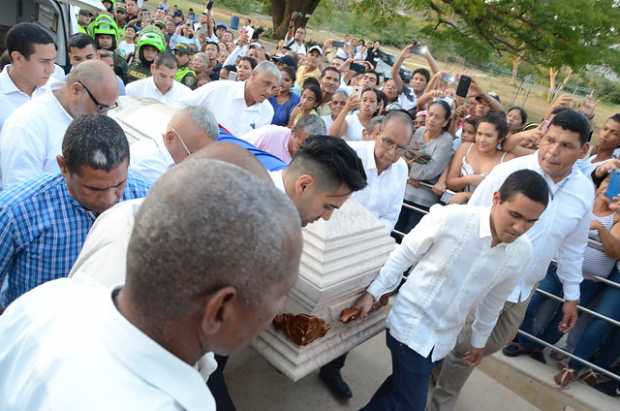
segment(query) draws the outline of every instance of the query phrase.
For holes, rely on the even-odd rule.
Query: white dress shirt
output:
[[[12,80],[9,75],[11,64],[5,66],[0,75],[0,100],[1,104],[0,115],[0,129],[2,129],[3,124],[6,120],[16,109],[33,98],[45,94],[49,89],[49,85],[50,81],[45,85],[34,90],[31,96],[19,89]]]
[[[98,217],[91,228],[78,257],[67,277],[81,281],[93,281],[109,289],[124,284],[126,276],[126,263],[127,249],[135,221],[135,217],[143,202],[144,198],[121,202],[107,210]],[[206,382],[211,373],[217,368],[217,364],[212,353],[208,353],[200,359],[196,366]]]
[[[156,135],[155,139],[142,139],[135,143],[130,145],[130,164],[129,169],[137,173],[147,181],[152,184],[163,174],[172,167],[175,163],[164,143],[162,137]]]
[[[252,130],[271,123],[274,113],[273,107],[267,99],[262,102],[247,107],[244,94],[245,86],[245,82],[224,80],[207,83],[193,91],[187,103],[191,105],[202,105],[209,109],[214,115],[219,124],[226,128],[229,132],[238,137]]]
[[[269,174],[276,188],[280,190],[282,192],[286,194],[283,177],[283,169],[275,171],[269,171]]]
[[[94,411],[125,410],[216,411],[215,402],[200,373],[193,367],[172,354],[133,325],[116,309],[110,290],[88,280],[60,279],[46,283],[23,296],[10,305],[0,319],[0,334],[3,342],[0,346],[0,410],[90,410]]]
[[[474,207],[467,205],[453,205],[443,207],[435,205],[413,230],[403,238],[402,242],[391,254],[378,276],[367,289],[376,300],[399,285],[403,273],[410,265],[414,266],[407,280],[400,290],[388,316],[387,325],[392,336],[424,357],[428,356],[432,349],[432,360],[437,361],[446,356],[453,347],[470,311],[477,306],[471,341],[472,346],[478,348],[484,347],[505,302],[518,280],[517,271],[532,255],[532,247],[527,237],[522,236],[510,244],[501,243],[493,247],[490,220],[490,208]]]
[[[363,190],[352,193],[352,198],[362,204],[384,224],[389,233],[392,231],[398,219],[404,198],[408,174],[408,166],[402,158],[379,174],[376,165],[374,151],[375,145],[375,141],[361,141],[359,142],[347,142],[356,152],[363,164],[367,178],[367,185]]]
[[[535,171],[542,175],[549,185],[552,197],[548,206],[534,226],[527,233],[534,247],[534,257],[519,269],[520,281],[508,300],[515,303],[526,300],[538,282],[545,277],[548,266],[553,258],[557,258],[558,265],[557,274],[563,285],[564,297],[568,300],[578,300],[580,293],[579,286],[582,280],[583,256],[587,246],[589,229],[591,222],[591,212],[595,195],[592,181],[574,166],[570,174],[557,184],[539,166],[538,151],[530,155],[522,157],[497,165],[475,190],[468,204],[488,207],[492,202],[493,193],[497,191],[509,175],[517,170],[528,169]]]
[[[183,84],[177,81],[173,81],[172,87],[164,95],[157,87],[152,76],[132,82],[126,86],[126,95],[134,97],[149,98],[159,101],[163,104],[180,107],[185,105],[187,100],[191,94],[192,90]]]
[[[43,173],[59,173],[56,157],[62,150],[62,143],[66,130],[73,119],[60,103],[51,90],[44,95],[31,100],[17,109],[6,121],[0,133],[0,168],[2,175],[2,184],[4,188]]]

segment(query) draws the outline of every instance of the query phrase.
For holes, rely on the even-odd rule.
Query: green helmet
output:
[[[164,45],[166,44],[166,37],[162,30],[157,26],[153,24],[143,27],[140,31],[140,36],[147,33],[153,33],[158,35],[161,39]]]
[[[90,24],[88,30],[91,36],[95,39],[97,35],[105,34],[106,35],[112,35],[114,38],[117,45],[120,41],[121,31],[112,17],[106,14],[101,14]]]
[[[166,48],[165,43],[159,35],[155,33],[151,32],[141,33],[136,45],[137,47],[136,51],[137,55],[141,57],[140,53],[143,46],[151,46],[158,50],[161,53],[165,52]]]

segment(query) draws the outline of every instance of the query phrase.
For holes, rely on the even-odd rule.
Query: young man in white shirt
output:
[[[62,279],[43,285],[15,301],[0,318],[0,333],[3,343],[0,349],[0,409],[55,409],[70,410],[155,409],[162,410],[215,411],[215,403],[201,375],[193,366],[207,351],[228,354],[244,347],[282,310],[298,273],[302,243],[299,216],[289,200],[270,183],[238,167],[217,160],[189,160],[176,167],[158,181],[138,212],[127,251],[127,278],[124,286],[111,290],[93,282],[75,279]],[[247,248],[242,259],[235,257],[241,247]],[[85,383],[84,372],[93,377]]]
[[[433,366],[452,350],[470,311],[476,309],[473,331],[465,360],[476,366],[481,360],[485,343],[490,334],[506,299],[518,281],[517,271],[532,255],[532,245],[524,234],[538,219],[549,202],[549,189],[544,179],[532,170],[520,170],[509,176],[499,190],[493,194],[493,204],[491,208],[457,205],[433,208],[393,251],[382,269],[367,291],[352,307],[359,309],[361,318],[366,317],[373,304],[382,296],[395,290],[401,282],[402,272],[412,265],[412,271],[396,297],[387,321],[387,345],[391,352],[393,371],[362,411],[425,411],[429,379]]]
[[[518,170],[528,169],[539,173],[549,185],[552,198],[545,212],[527,235],[532,242],[534,251],[532,258],[514,274],[519,274],[519,281],[507,300],[495,327],[485,347],[484,354],[489,355],[501,349],[514,338],[525,314],[529,300],[538,282],[544,278],[551,260],[556,257],[558,264],[557,274],[563,285],[563,293],[565,300],[560,328],[563,333],[573,328],[577,319],[577,303],[579,299],[579,286],[582,280],[583,255],[587,246],[588,235],[594,198],[594,187],[590,178],[585,176],[574,164],[588,153],[589,123],[582,114],[571,110],[566,110],[556,115],[540,143],[538,152],[497,165],[477,188],[469,201],[469,205],[488,206],[492,200],[493,194],[510,174]],[[458,395],[473,369],[465,360],[466,347],[459,343],[445,359],[433,393],[432,410],[448,411],[454,409]],[[462,331],[463,337],[472,331],[469,324]]]
[[[240,136],[252,130],[271,123],[274,113],[273,107],[267,98],[275,94],[281,80],[281,75],[279,70],[273,63],[265,61],[258,64],[254,69],[249,79],[245,82],[229,81],[219,81],[207,83],[192,92],[185,104],[192,105],[202,105],[208,108],[214,115],[219,124],[236,136]]]
[[[105,113],[116,106],[119,93],[116,76],[111,68],[101,61],[85,61],[78,66],[68,75],[66,83],[62,88],[51,91],[44,95],[30,101],[19,108],[7,119],[0,133],[0,169],[2,173],[2,184],[3,188],[43,173],[54,173],[59,171],[56,156],[60,154],[62,142],[65,132],[73,119],[87,113]]]
[[[132,82],[126,86],[126,93],[128,96],[154,99],[164,104],[175,106],[183,106],[186,100],[190,97],[192,90],[180,82],[176,81],[177,65],[177,61],[175,56],[167,52],[168,53],[159,54],[151,66],[151,76],[143,79]]]
[[[54,73],[56,56],[56,48],[53,38],[40,25],[33,23],[18,23],[8,31],[6,38],[6,47],[11,64],[5,66],[0,75],[0,96],[3,102],[0,112],[0,129],[12,112],[35,96],[43,94],[48,91],[47,83]]]
[[[166,129],[161,138],[143,139],[130,146],[131,153],[129,169],[142,177],[150,183],[154,183],[158,178],[176,164],[178,164],[186,159],[193,153],[216,141],[219,131],[217,123],[213,115],[206,108],[198,106],[188,106],[176,112],[167,125]]]
[[[291,39],[288,38],[288,32],[285,40],[286,46],[293,52],[299,55],[306,55],[306,48],[304,44],[305,37],[306,33],[305,28],[301,27],[298,27],[295,32],[294,37]]]

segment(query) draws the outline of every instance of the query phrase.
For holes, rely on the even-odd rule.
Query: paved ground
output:
[[[391,370],[389,353],[385,346],[385,335],[381,334],[354,350],[349,357],[344,372],[345,379],[349,382],[354,392],[354,398],[348,403],[343,404],[334,399],[321,384],[316,373],[310,375],[295,383],[274,369],[258,354],[253,349],[249,349],[231,358],[226,374],[231,393],[239,411],[308,411],[312,410],[331,411],[348,411],[359,410],[369,399]],[[477,370],[469,380],[459,402],[458,411],[539,411],[528,403]]]

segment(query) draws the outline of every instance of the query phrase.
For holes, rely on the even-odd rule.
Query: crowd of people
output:
[[[620,322],[620,289],[603,283],[605,277],[619,284],[620,233],[617,171],[620,167],[620,113],[608,117],[599,131],[594,131],[595,101],[563,96],[551,103],[543,118],[531,119],[524,107],[505,107],[497,94],[486,90],[472,77],[464,95],[458,91],[461,76],[443,71],[427,46],[414,42],[403,49],[388,74],[380,71],[381,44],[348,36],[318,44],[306,41],[306,29],[291,23],[286,38],[271,49],[249,19],[237,31],[215,21],[212,0],[201,13],[185,12],[163,0],[155,10],[139,8],[136,0],[102,0],[105,12],[78,11],[79,30],[66,44],[70,65],[64,70],[55,64],[57,45],[46,29],[35,23],[18,23],[8,31],[0,76],[0,318],[0,407],[83,409],[96,395],[100,408],[235,410],[223,374],[228,356],[249,343],[281,311],[298,272],[304,225],[329,219],[350,197],[367,208],[400,243],[364,294],[354,304],[364,318],[382,295],[396,294],[387,322],[386,340],[394,370],[362,410],[424,410],[451,411],[466,380],[482,358],[501,350],[508,356],[529,355],[544,362],[543,345],[518,332],[518,328],[553,345],[569,334],[563,349],[618,375],[620,352],[620,329],[602,318],[578,314],[578,304]],[[107,115],[121,100],[135,105],[151,99],[176,110],[160,136],[130,144],[121,126]],[[576,360],[556,353],[562,368],[553,380],[563,388],[580,379],[609,395],[620,395],[618,384]],[[340,400],[354,395],[342,376],[346,354],[323,366],[318,376]],[[401,66],[413,55],[422,56],[428,64],[407,75]],[[76,393],[86,363],[94,380]],[[535,291],[537,287],[560,297],[558,301]],[[590,238],[602,244],[597,248],[587,246]]]

